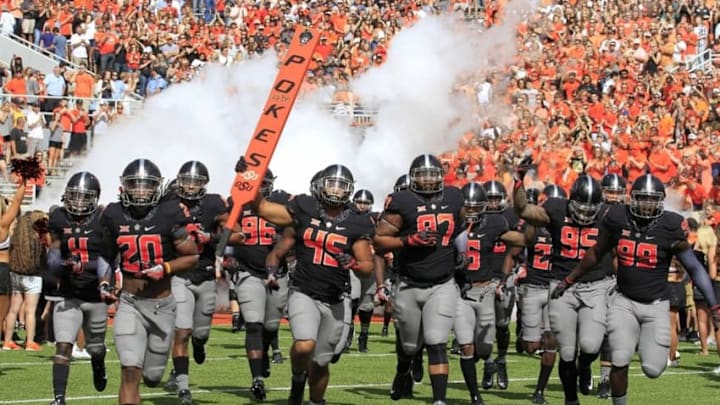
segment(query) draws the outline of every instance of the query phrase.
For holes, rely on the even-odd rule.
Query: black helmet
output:
[[[410,185],[410,180],[408,175],[406,174],[401,175],[403,176],[398,177],[398,178],[395,183],[393,190],[394,192],[398,192],[400,191],[409,189]]]
[[[179,197],[186,200],[198,200],[205,196],[206,192],[206,186],[209,181],[209,173],[207,168],[202,162],[196,161],[188,161],[181,166],[176,177],[176,192]]]
[[[487,195],[488,204],[486,212],[495,213],[504,211],[507,207],[507,192],[505,186],[501,182],[494,180],[483,183],[483,187]]]
[[[600,184],[596,179],[586,174],[582,174],[577,178],[573,184],[570,193],[569,210],[573,219],[577,224],[584,225],[589,225],[593,223],[600,211],[602,204],[602,192]]]
[[[330,206],[343,206],[349,202],[354,189],[354,179],[352,173],[347,167],[337,164],[329,166],[323,170],[319,180],[318,189],[320,200],[324,203]]]
[[[554,184],[551,184],[546,186],[543,190],[543,195],[544,193],[545,198],[554,198],[567,199],[567,194],[564,189]]]
[[[540,190],[536,188],[530,188],[526,189],[526,195],[527,201],[529,204],[533,204],[537,205],[539,202]]]
[[[162,195],[162,189],[163,179],[160,170],[152,161],[145,159],[136,159],[126,166],[120,178],[121,186],[120,194],[122,203],[125,206],[145,207],[157,205]]]
[[[656,177],[648,173],[639,177],[633,182],[630,193],[630,213],[635,217],[641,219],[653,219],[658,217],[662,214],[664,207],[664,200],[666,195],[664,184]]]
[[[62,201],[67,212],[76,216],[83,216],[91,214],[97,209],[101,189],[100,184],[96,176],[89,172],[78,172],[71,176],[66,185],[64,193],[62,197]]]
[[[370,190],[362,189],[357,191],[354,195],[352,199],[353,202],[359,210],[363,212],[367,212],[371,210],[374,203],[374,197]]]
[[[486,210],[488,204],[488,200],[486,192],[484,188],[480,183],[474,182],[470,182],[461,188],[464,198],[465,218],[470,222],[479,222]]]
[[[320,198],[319,191],[319,185],[321,177],[323,173],[323,170],[319,170],[321,171],[316,172],[311,179],[310,184],[310,194],[318,199]]]
[[[610,203],[624,203],[627,190],[627,181],[621,176],[614,173],[604,175],[601,181],[601,185],[604,195],[605,202]]]
[[[277,178],[273,174],[273,172],[268,168],[266,171],[265,175],[261,184],[260,192],[262,196],[266,198],[269,197],[273,190],[274,186],[274,180]]]
[[[411,191],[421,194],[433,194],[441,192],[444,186],[444,174],[442,164],[438,158],[430,154],[422,154],[414,159],[411,164],[408,173],[410,183],[409,187]]]

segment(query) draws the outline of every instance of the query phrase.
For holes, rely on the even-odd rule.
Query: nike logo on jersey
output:
[[[448,205],[441,205],[440,208],[442,209],[446,209],[450,206]]]
[[[148,231],[150,231],[154,229],[155,228],[154,224],[153,226],[145,226],[144,230],[147,232]]]
[[[480,239],[486,236],[486,233],[481,233],[483,234],[478,234],[475,236],[479,239]],[[470,236],[472,236],[471,234]]]
[[[651,240],[655,239],[655,236],[646,236],[646,238],[645,236],[646,240]],[[642,235],[640,234],[638,234],[638,237]]]
[[[344,227],[336,226],[336,230],[341,231],[346,230],[346,228]]]
[[[86,235],[91,233],[95,230],[85,230],[84,233]]]

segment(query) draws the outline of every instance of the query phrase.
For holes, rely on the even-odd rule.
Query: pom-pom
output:
[[[42,169],[40,165],[40,160],[35,157],[31,157],[26,159],[11,159],[10,163],[12,172],[21,177],[25,180],[34,180],[39,178],[42,174]]]

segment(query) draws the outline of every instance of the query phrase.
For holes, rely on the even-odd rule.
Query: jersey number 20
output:
[[[163,263],[163,252],[161,236],[156,234],[148,235],[120,235],[117,239],[122,258],[122,269],[131,272],[137,272],[151,267],[155,265]]]

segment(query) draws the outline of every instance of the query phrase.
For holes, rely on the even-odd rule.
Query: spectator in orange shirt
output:
[[[11,94],[15,96],[23,96],[27,95],[27,86],[26,81],[23,75],[22,70],[14,73],[12,78],[5,84],[4,88],[4,92]]]
[[[704,203],[706,199],[707,195],[702,185],[697,180],[693,179],[688,179],[686,183],[687,187],[685,191],[686,200],[692,207],[692,211],[699,211],[703,209]]]

